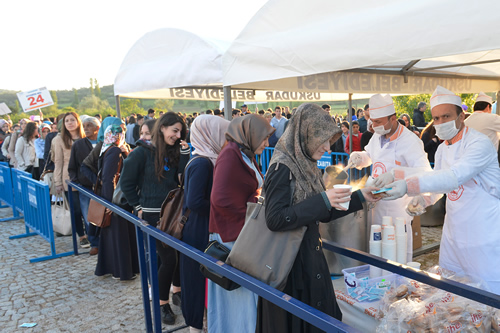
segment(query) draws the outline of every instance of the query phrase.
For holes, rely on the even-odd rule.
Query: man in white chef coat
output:
[[[367,185],[373,185],[377,187],[381,187],[396,180],[405,178],[407,172],[432,170],[429,163],[421,140],[398,121],[391,95],[378,94],[371,97],[369,103],[369,111],[374,134],[363,152],[353,152],[350,156],[349,162],[359,169],[372,165],[372,177],[367,181]],[[407,205],[411,199],[405,196],[397,200],[391,201],[378,201],[372,213],[372,224],[381,224],[383,216],[390,216],[394,219],[401,216],[405,219],[408,238],[407,247],[407,261],[412,261],[413,250],[411,224],[413,217],[407,214],[405,210]]]
[[[437,150],[435,157],[435,167],[433,171],[415,174],[387,185],[392,188],[387,199],[396,199],[408,195],[414,197],[408,207],[409,212],[422,213],[424,207],[434,203],[441,196],[423,197],[420,193],[447,193],[445,220],[441,242],[439,263],[441,267],[457,272],[479,277],[486,282],[492,292],[500,294],[500,268],[498,264],[500,256],[500,170],[494,146],[487,136],[465,125],[461,99],[450,91],[438,85],[431,98],[430,105],[437,136],[444,141]]]
[[[468,117],[465,121],[465,125],[478,131],[486,135],[492,142],[496,150],[498,150],[500,137],[500,116],[496,114],[491,114],[492,108],[492,98],[482,92],[480,92],[477,97],[473,109],[474,113]]]

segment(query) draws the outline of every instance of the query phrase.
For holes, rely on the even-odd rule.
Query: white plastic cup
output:
[[[383,215],[381,224],[382,228],[382,232],[386,226],[391,226],[393,225],[392,218],[393,217],[388,216],[384,216]]]
[[[394,230],[394,226],[386,226],[382,231],[382,242],[384,243],[388,243],[395,244],[396,242],[395,234]]]
[[[395,262],[397,258],[396,257],[396,244],[394,243],[384,243],[383,241],[382,246],[382,257],[388,260],[394,261]]]
[[[382,236],[381,232],[382,230],[381,225],[371,225],[371,229],[369,242],[370,241],[380,241],[382,240]]]
[[[369,253],[380,257],[382,256],[382,242],[380,241],[370,241],[369,244]]]
[[[333,186],[334,189],[349,189],[352,193],[352,186],[350,185],[338,184]],[[350,209],[349,208],[350,201],[348,201],[344,203],[340,203],[339,205],[346,209]],[[350,198],[350,195],[347,197],[345,198]]]
[[[421,264],[417,262],[407,262],[406,265],[410,267],[415,269],[420,270]]]
[[[404,265],[407,260],[407,236],[406,234],[400,235],[396,234],[396,250],[397,262],[398,262]]]
[[[395,229],[396,235],[405,235],[406,231],[405,224],[405,219],[401,217],[396,217],[394,225],[395,225]]]

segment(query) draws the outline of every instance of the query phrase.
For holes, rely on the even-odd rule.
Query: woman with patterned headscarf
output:
[[[214,170],[213,184],[211,193],[209,229],[211,240],[216,240],[231,249],[243,226],[245,221],[247,202],[257,202],[263,182],[263,177],[256,162],[255,156],[261,154],[269,144],[268,139],[276,131],[264,117],[255,114],[251,114],[232,120],[225,135],[228,142],[217,158]],[[207,324],[209,332],[254,332],[255,328],[257,304],[257,295],[244,288],[228,291],[208,280]]]
[[[327,263],[322,250],[319,223],[331,221],[361,209],[364,201],[377,201],[370,192],[376,188],[365,188],[351,194],[349,189],[325,189],[321,173],[317,166],[317,162],[321,157],[341,135],[341,131],[330,116],[320,106],[313,104],[302,104],[291,118],[286,130],[276,146],[266,177],[264,188],[266,203],[266,220],[268,228],[273,231],[285,231],[308,226],[283,292],[341,321],[342,315],[335,298]],[[321,332],[317,328],[260,297],[259,302],[256,332]],[[350,201],[349,209],[345,210],[339,203]],[[292,193],[291,181],[296,182]]]
[[[135,226],[113,213],[110,226],[100,229],[98,258],[95,273],[95,275],[100,276],[111,274],[114,279],[127,280],[134,279],[139,272],[138,258],[136,241]],[[123,160],[127,156],[122,151],[122,147],[125,143],[124,133],[121,125],[108,125],[104,132],[103,143],[100,153],[98,164],[98,169],[100,172],[100,179],[102,183],[101,193],[101,197],[111,202],[118,180]]]

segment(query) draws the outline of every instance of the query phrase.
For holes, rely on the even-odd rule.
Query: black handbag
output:
[[[229,291],[237,289],[241,286],[240,285],[229,279],[209,269],[203,265],[200,265],[200,270],[203,275],[204,276],[223,288]],[[222,262],[225,262],[230,252],[228,248],[218,242],[219,241],[214,240],[209,243],[205,251],[205,253]]]

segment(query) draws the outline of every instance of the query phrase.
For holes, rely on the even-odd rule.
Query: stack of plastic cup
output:
[[[388,260],[394,261],[395,262],[397,258],[396,255],[396,243],[394,227],[388,225],[383,228],[382,233],[382,257]],[[383,275],[387,275],[392,273],[388,271],[383,271]]]
[[[407,262],[407,238],[405,222],[404,218],[399,217],[395,219],[395,227],[396,249],[396,261],[403,264]]]
[[[371,228],[369,244],[369,253],[378,256],[382,257],[382,242],[381,225],[372,225]],[[370,270],[370,278],[374,278],[382,276],[382,270],[379,268],[371,265]]]
[[[382,228],[382,232],[386,226],[393,226],[393,224],[392,217],[390,216],[383,216],[382,219],[382,224],[381,222]]]

